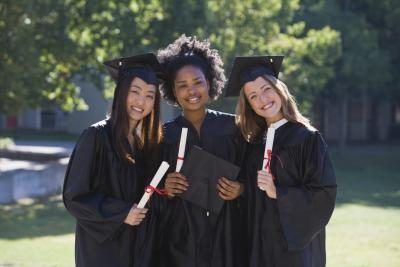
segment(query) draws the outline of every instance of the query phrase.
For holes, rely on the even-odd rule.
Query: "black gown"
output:
[[[244,242],[244,217],[239,206],[240,199],[225,202],[220,214],[214,214],[177,196],[167,201],[167,212],[163,226],[163,236],[161,246],[159,266],[182,267],[212,267],[220,267],[243,266],[244,259],[242,246]],[[179,116],[174,120],[163,125],[165,130],[163,149],[163,159],[170,163],[170,173],[175,169],[182,126],[187,127],[188,131],[185,155],[194,144],[219,157],[237,165],[242,161],[245,143],[241,137],[238,129],[235,124],[235,117],[229,114],[208,110],[202,124],[199,136],[194,126],[183,117]]]
[[[327,146],[319,132],[310,130],[298,123],[288,122],[276,130],[273,147],[271,165],[271,172],[276,179],[277,199],[268,198],[265,192],[260,190],[257,185],[257,171],[261,169],[265,143],[253,144],[249,145],[246,155],[245,171],[247,179],[246,185],[248,238],[249,262],[246,266],[257,267],[321,267],[326,265],[325,246],[325,228],[330,218],[334,208],[336,195],[336,180],[333,168],[327,150]]]
[[[138,149],[135,153],[136,164],[127,164],[120,161],[113,147],[111,139],[111,124],[110,120],[104,120],[86,129],[81,135],[74,149],[67,168],[63,191],[63,198],[66,208],[76,219],[75,256],[76,266],[92,267],[111,266],[116,267],[151,266],[152,248],[151,244],[155,218],[149,209],[146,218],[139,226],[130,226],[123,222],[133,204],[138,202],[143,194],[147,175],[146,170],[142,167],[144,159],[142,154]]]

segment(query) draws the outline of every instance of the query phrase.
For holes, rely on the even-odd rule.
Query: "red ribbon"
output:
[[[283,164],[279,156],[274,154],[273,154],[271,150],[268,150],[267,153],[267,157],[264,156],[264,159],[268,160],[267,161],[266,165],[264,167],[265,170],[271,174],[270,165],[270,164],[272,157],[276,157],[278,160],[282,168],[283,168]],[[274,178],[275,180],[275,177]]]
[[[147,193],[151,193],[155,192],[160,195],[166,195],[167,193],[165,189],[159,189],[150,185],[149,185],[145,188],[145,192]]]
[[[184,160],[184,157],[177,157],[177,160]]]

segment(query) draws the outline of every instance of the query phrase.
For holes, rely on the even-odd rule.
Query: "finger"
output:
[[[138,214],[145,213],[143,214],[147,213],[147,210],[149,209],[146,209],[142,208],[144,209],[140,208],[134,208],[132,211],[133,214]]]
[[[174,188],[172,189],[171,190],[171,191],[174,195],[179,194],[181,194],[185,191],[187,190],[183,190]]]
[[[178,172],[175,172],[171,173],[167,175],[167,179],[170,178],[178,178],[186,180],[186,177],[182,174]]]
[[[186,179],[183,179],[179,177],[172,177],[174,178],[170,178],[167,182],[166,180],[166,185],[169,184],[167,185],[175,184],[179,184],[183,186],[189,186],[189,185]]]
[[[219,180],[219,182],[221,185],[222,186],[228,190],[232,191],[233,190],[237,189],[239,186],[238,187],[238,182],[232,181],[231,181],[228,179],[224,177],[221,177]]]
[[[220,192],[218,194],[220,197],[221,198],[224,200],[230,200],[229,196],[227,196],[223,194]]]
[[[223,195],[230,195],[231,192],[223,187],[219,184],[217,184],[217,191],[218,189],[219,193],[225,194]]]
[[[172,186],[172,189],[178,190],[182,192],[187,190],[188,188],[188,187],[178,184],[174,184],[174,186]]]
[[[220,190],[221,190],[232,193],[235,192],[235,189],[230,186],[226,184],[221,181],[220,180],[217,184],[218,188],[220,188]]]

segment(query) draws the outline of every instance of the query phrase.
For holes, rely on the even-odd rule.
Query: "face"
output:
[[[282,102],[280,97],[270,83],[270,82],[259,76],[256,80],[249,82],[245,84],[243,89],[246,97],[251,107],[255,112],[258,115],[262,117],[266,120],[268,124],[275,122],[283,118],[282,111],[281,113]]]
[[[157,90],[155,85],[146,83],[145,81],[137,77],[135,77],[132,81],[130,85],[129,91],[127,96],[126,103],[127,112],[130,123],[134,123],[136,125],[138,121],[142,120],[145,117],[150,114],[153,109],[155,101],[156,95],[156,90]]]
[[[204,74],[200,68],[191,65],[187,65],[178,70],[174,82],[174,94],[179,104],[183,110],[188,111],[194,111],[204,109],[209,99],[209,84]]]

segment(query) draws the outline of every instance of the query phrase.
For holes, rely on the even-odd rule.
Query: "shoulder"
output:
[[[315,145],[325,147],[327,146],[325,141],[320,132],[316,129],[312,127],[311,128],[304,125],[300,123],[297,123],[289,122],[290,126],[286,128],[289,139],[292,141],[287,143],[298,144],[299,144],[315,146]]]
[[[88,142],[92,141],[93,142],[100,136],[102,136],[108,133],[111,129],[111,123],[109,119],[106,119],[95,123],[83,130],[80,137],[78,142],[84,140],[82,141]]]
[[[207,125],[218,132],[222,134],[225,133],[225,134],[229,134],[236,133],[238,128],[237,127],[235,121],[235,115],[223,112],[212,110],[207,110]]]
[[[231,123],[235,123],[235,115],[233,114],[223,112],[209,109],[207,111],[207,116],[211,119],[216,120],[219,122]]]
[[[162,125],[163,137],[164,142],[171,142],[179,136],[180,136],[181,130],[182,128],[177,121],[179,117],[176,118],[170,121],[166,122]]]

